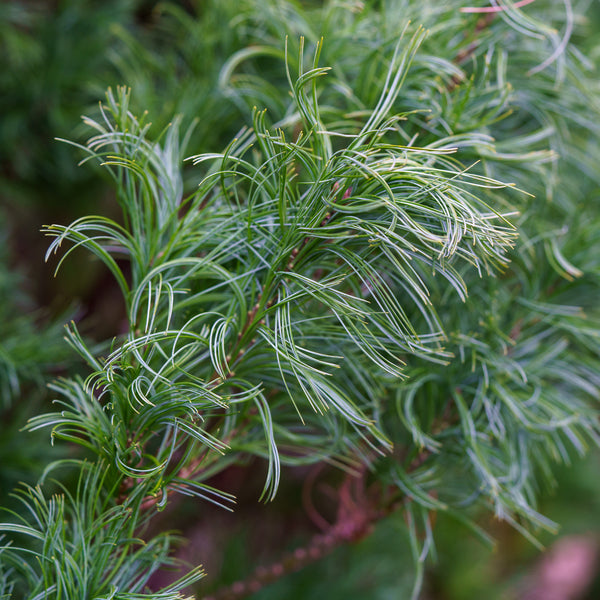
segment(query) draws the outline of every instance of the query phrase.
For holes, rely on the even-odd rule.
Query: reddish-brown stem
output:
[[[267,567],[259,566],[250,577],[243,581],[238,581],[233,584],[205,597],[204,600],[239,600],[259,591],[261,588],[286,575],[299,570],[309,564],[321,559],[342,544],[358,541],[370,533],[375,522],[384,516],[383,512],[376,509],[368,499],[364,489],[366,472],[363,472],[359,477],[347,475],[340,487],[338,496],[339,502],[336,523],[327,527],[326,531],[313,537],[307,545],[284,555],[282,559]]]
[[[284,576],[297,571],[314,562],[318,561],[341,545],[358,541],[370,534],[376,523],[398,510],[400,504],[396,493],[388,493],[377,489],[374,495],[367,487],[367,471],[366,466],[359,475],[347,475],[338,489],[338,508],[335,524],[329,524],[319,515],[319,526],[325,527],[324,531],[312,537],[308,544],[284,555],[282,559],[268,566],[260,566],[246,579],[220,589],[204,597],[203,600],[241,600]],[[409,471],[420,466],[429,455],[426,451],[410,464]],[[311,489],[320,469],[311,473],[312,480]]]

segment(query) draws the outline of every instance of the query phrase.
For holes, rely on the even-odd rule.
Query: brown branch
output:
[[[491,6],[487,7],[462,7],[458,10],[463,13],[479,13],[496,14],[506,10],[506,6]],[[513,4],[512,8],[519,8],[525,6],[534,2],[536,0],[519,0]]]
[[[329,526],[325,532],[315,535],[306,546],[298,548],[292,552],[284,554],[283,558],[267,567],[259,566],[250,577],[243,581],[238,581],[207,596],[202,600],[240,600],[258,591],[265,586],[288,574],[298,571],[309,564],[321,559],[339,546],[360,540],[370,533],[375,523],[388,513],[376,509],[365,493],[366,468],[360,476],[347,475],[339,489],[339,502],[336,523]]]
[[[321,559],[343,545],[356,542],[368,536],[378,522],[396,512],[400,506],[397,490],[390,487],[382,492],[377,484],[367,489],[367,469],[364,465],[359,475],[347,475],[338,489],[338,506],[335,524],[330,524],[318,513],[318,526],[326,529],[321,533],[313,536],[307,544],[283,555],[281,559],[268,566],[260,566],[248,577],[205,596],[201,600],[241,600],[283,577],[300,570],[306,566]],[[411,471],[422,465],[429,456],[429,452],[423,451],[410,464],[407,470]],[[311,475],[311,488],[317,475],[321,468],[317,468]],[[302,492],[305,505],[307,492]],[[316,511],[310,499],[311,510]]]
[[[453,62],[458,65],[461,65],[471,58],[478,47],[478,43],[474,41],[456,55]],[[477,35],[489,26],[493,21],[496,15],[496,12],[480,11],[487,13],[476,22],[474,34]],[[452,91],[465,80],[463,76],[453,75],[447,88],[448,92]],[[469,11],[461,11],[462,12],[471,12]]]

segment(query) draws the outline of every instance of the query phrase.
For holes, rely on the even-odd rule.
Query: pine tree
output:
[[[228,105],[227,123],[244,111],[250,120],[222,150],[187,151],[198,144],[195,116],[204,132],[217,114],[182,114],[158,133],[128,87],[109,89],[97,115],[84,118],[90,138],[76,148],[110,175],[122,213],[120,220],[94,214],[42,230],[51,239],[47,258],[59,255],[57,270],[73,251],[86,251],[105,264],[121,293],[126,323],[105,345],[89,342],[74,321],[66,326],[66,341],[85,363],[85,372],[66,375],[50,384],[56,407],[30,418],[25,429],[50,433],[53,441],[81,452],[48,464],[38,485],[17,490],[20,505],[1,523],[0,598],[183,598],[204,573],[199,565],[160,591],[150,591],[154,574],[177,565],[171,550],[178,537],[155,528],[156,514],[185,495],[233,509],[234,496],[213,484],[216,475],[253,457],[267,466],[261,500],[273,500],[288,466],[330,464],[340,470],[337,520],[281,573],[320,557],[334,546],[363,537],[377,521],[394,514],[405,521],[413,549],[414,598],[418,597],[425,562],[435,542],[435,514],[446,513],[486,537],[471,516],[483,508],[536,542],[535,532],[556,526],[535,509],[540,487],[551,482],[553,466],[598,444],[599,345],[598,173],[600,114],[597,70],[591,61],[599,47],[591,8],[584,2],[541,0],[534,2],[328,2],[316,6],[274,1],[236,3],[233,23],[242,46],[221,66],[208,106]],[[272,577],[259,571],[251,581],[217,593],[214,597],[246,597]],[[184,23],[191,36],[201,21],[172,6],[165,24]],[[13,381],[18,371],[2,370],[2,381]]]

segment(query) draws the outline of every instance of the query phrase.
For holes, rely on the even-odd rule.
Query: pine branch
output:
[[[180,139],[181,119],[155,137],[145,117],[135,118],[127,89],[110,90],[97,118],[84,120],[94,133],[82,151],[106,170],[118,191],[122,220],[95,215],[43,229],[52,239],[47,256],[63,251],[57,267],[75,250],[84,249],[106,266],[122,293],[128,324],[104,355],[84,340],[74,322],[67,328],[67,340],[87,364],[87,377],[68,377],[53,384],[58,410],[31,418],[28,430],[50,428],[53,439],[81,446],[97,462],[81,463],[78,487],[51,496],[31,487],[20,493],[26,513],[0,526],[15,542],[4,541],[0,551],[33,599],[44,591],[71,598],[84,588],[92,597],[147,598],[151,573],[170,563],[170,534],[141,538],[155,511],[164,508],[176,492],[227,506],[233,497],[209,484],[212,476],[254,455],[268,464],[263,499],[275,497],[283,464],[334,463],[363,474],[341,485],[337,521],[305,548],[225,593],[234,597],[362,535],[388,511],[403,511],[413,547],[417,588],[433,538],[433,514],[444,511],[463,521],[466,507],[484,505],[535,542],[529,528],[555,528],[535,507],[538,474],[550,480],[552,463],[599,443],[597,416],[599,335],[597,257],[588,251],[596,240],[597,213],[573,199],[573,188],[591,198],[599,177],[595,170],[599,108],[588,63],[567,45],[575,24],[569,5],[549,2],[551,17],[563,22],[560,34],[537,16],[540,3],[502,3],[494,19],[476,22],[473,37],[460,33],[470,17],[445,6],[435,11],[435,36],[407,25],[398,42],[398,12],[426,16],[425,2],[352,12],[333,3],[313,12],[287,3],[266,2],[263,14],[243,15],[245,30],[263,42],[235,53],[219,74],[220,89],[243,107],[255,91],[276,89],[270,112],[254,109],[251,123],[222,151],[192,155],[184,177],[183,161],[191,130]],[[278,77],[287,78],[291,100],[252,64],[265,56],[281,67]],[[174,600],[202,574],[199,569],[154,596]],[[377,482],[378,500],[349,491],[368,477]],[[315,32],[337,23],[330,55]],[[308,40],[291,34],[285,48],[269,37],[304,29]],[[16,589],[6,571],[0,572],[0,590]],[[185,180],[195,176],[198,189],[187,194]],[[443,58],[450,48],[460,66]]]

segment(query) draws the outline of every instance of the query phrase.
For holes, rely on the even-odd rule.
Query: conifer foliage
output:
[[[165,588],[151,590],[151,575],[174,564],[172,532],[157,533],[153,517],[183,494],[233,510],[236,498],[213,484],[214,476],[253,457],[266,464],[262,500],[274,499],[286,466],[331,463],[347,473],[339,492],[341,503],[351,485],[361,499],[355,516],[335,525],[320,545],[336,545],[363,535],[374,521],[395,513],[406,521],[414,553],[415,598],[435,539],[434,515],[443,511],[477,530],[474,507],[487,509],[535,541],[535,530],[556,527],[535,509],[539,489],[552,480],[552,466],[597,445],[600,379],[598,209],[600,111],[597,67],[591,62],[600,47],[590,3],[567,0],[442,2],[422,1],[292,3],[248,1],[206,4],[205,14],[191,15],[174,5],[162,10],[162,36],[185,32],[171,52],[186,66],[186,46],[212,11],[229,11],[222,36],[236,37],[230,55],[216,73],[204,107],[220,107],[222,122],[239,123],[239,133],[220,148],[204,148],[194,126],[204,132],[218,113],[179,114],[159,133],[139,107],[147,101],[120,61],[125,87],[109,89],[99,111],[83,119],[90,139],[76,150],[110,176],[122,217],[86,215],[68,224],[43,227],[57,271],[72,252],[87,252],[106,267],[120,290],[127,323],[105,346],[87,342],[74,321],[66,326],[66,341],[85,362],[85,370],[51,382],[54,408],[28,419],[27,431],[45,430],[54,443],[81,451],[49,465],[38,485],[18,488],[18,506],[5,514],[0,525],[0,598],[174,599],[189,596],[204,573],[199,565]],[[14,390],[19,374],[0,357],[0,383]],[[179,106],[184,110],[195,88],[186,86]],[[139,41],[129,40],[125,50],[139,56]]]

